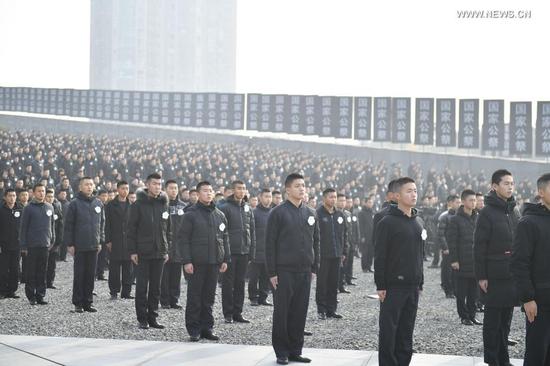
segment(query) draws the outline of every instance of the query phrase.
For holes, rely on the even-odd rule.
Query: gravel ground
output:
[[[188,341],[184,325],[184,310],[160,310],[159,322],[167,326],[164,330],[140,330],[137,326],[133,300],[110,300],[107,281],[97,281],[95,290],[98,294],[94,303],[99,313],[75,314],[71,302],[72,270],[72,258],[67,262],[58,262],[56,285],[59,289],[47,291],[46,299],[50,305],[42,306],[32,306],[25,300],[22,286],[18,292],[22,299],[0,299],[0,334],[103,338],[169,341]],[[318,320],[314,300],[315,282],[312,286],[310,306],[306,328],[315,334],[306,338],[304,347],[373,350],[377,350],[378,316],[378,300],[370,299],[366,296],[375,292],[372,274],[362,273],[356,258],[355,269],[357,286],[349,288],[353,293],[339,295],[339,311],[345,319]],[[439,285],[439,269],[429,269],[426,263],[424,292],[421,297],[414,335],[414,348],[416,352],[476,356],[482,356],[482,326],[461,326],[457,315],[455,300],[446,299]],[[272,307],[250,307],[246,299],[243,315],[251,320],[253,324],[224,324],[221,308],[221,291],[218,287],[215,306],[215,333],[219,335],[221,343],[238,344],[271,345]],[[509,348],[511,358],[522,358],[524,351],[524,316],[516,307],[510,337],[519,341],[518,345]],[[183,283],[181,304],[185,305],[186,287]]]

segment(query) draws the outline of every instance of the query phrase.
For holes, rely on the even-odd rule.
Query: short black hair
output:
[[[393,184],[392,189],[393,192],[396,193],[400,192],[401,188],[405,185],[411,183],[415,183],[415,180],[409,177],[402,177],[397,179],[396,179]]]
[[[342,193],[338,193],[337,196],[337,198],[344,197],[346,197],[346,195]]]
[[[198,193],[198,190],[196,189],[192,189],[188,192],[191,194],[194,193]]]
[[[97,196],[104,194],[108,194],[107,190],[103,189],[99,189],[97,192]]]
[[[476,197],[483,197],[484,196],[481,192],[477,192],[476,195]]]
[[[148,175],[146,179],[146,182],[148,182],[153,179],[157,179],[160,180],[163,178],[159,175],[161,174],[156,173],[152,173]]]
[[[231,183],[231,189],[233,189],[238,185],[245,185],[245,183],[241,180],[236,180]]]
[[[446,202],[449,203],[455,201],[457,199],[459,199],[459,196],[455,194],[453,194],[448,196],[447,197]]]
[[[175,180],[171,179],[169,181],[168,179],[165,183],[165,188],[169,186],[171,184],[176,184],[177,186],[177,182]]]
[[[39,183],[35,184],[32,188],[32,191],[35,192],[37,188],[42,187],[46,188],[45,187],[45,185],[41,183]]]
[[[304,176],[298,173],[292,173],[288,175],[285,180],[285,187],[290,187],[295,180],[299,180],[300,179],[304,180]]]
[[[17,191],[13,188],[7,188],[4,192],[4,197],[6,197],[8,193],[14,192],[15,194],[16,192]]]
[[[336,192],[337,191],[333,188],[329,187],[330,188],[326,188],[322,193],[323,197],[325,197],[330,193]]]
[[[395,185],[397,180],[394,179],[389,182],[387,188],[387,193],[396,193],[399,192],[395,190]]]
[[[272,195],[281,195],[281,192],[278,190],[274,190],[272,193]]]
[[[85,176],[80,178],[79,179],[79,185],[82,181],[87,180],[92,180],[93,182],[93,178],[89,176]]]
[[[537,181],[537,187],[538,189],[542,189],[546,188],[546,187],[550,181],[550,173],[546,173],[538,178]]]
[[[499,169],[492,174],[491,180],[491,184],[499,184],[504,176],[512,176],[512,173],[509,171],[505,169]]]
[[[54,194],[54,190],[50,188],[46,189],[46,194]]]
[[[470,189],[466,189],[462,191],[461,195],[461,199],[463,202],[466,198],[467,197],[472,195],[476,196],[476,192]]]
[[[137,193],[134,191],[129,191],[128,195],[135,194]]]
[[[267,188],[263,188],[260,193],[261,194],[266,193],[270,193],[271,195],[271,190]]]
[[[196,189],[197,192],[201,190],[200,189],[204,186],[212,186],[210,182],[206,181],[202,181],[197,184]],[[191,190],[190,193],[192,192]]]
[[[127,182],[123,180],[119,181],[118,180],[116,187],[119,188],[124,185],[129,185],[128,182]]]

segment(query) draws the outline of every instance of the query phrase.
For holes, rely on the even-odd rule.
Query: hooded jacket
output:
[[[546,311],[550,311],[550,210],[541,204],[526,203],[523,216],[519,221],[514,241],[513,251],[510,267],[514,281],[515,286],[521,302],[524,303],[535,300],[540,310]]]
[[[80,191],[75,198],[70,203],[65,214],[64,229],[64,243],[68,246],[75,246],[77,251],[93,251],[98,249],[105,238],[104,234],[105,218],[104,208],[102,202],[97,198],[93,196],[87,197]]]
[[[135,203],[130,206],[129,213],[127,238],[128,246],[128,250],[130,254],[137,254],[139,258],[148,259],[159,259],[168,254],[170,235],[170,219],[168,201],[166,194],[162,192],[156,197],[150,197],[147,189],[141,189],[136,192],[137,198]]]
[[[235,200],[234,195],[230,195],[224,204],[220,205],[219,208],[224,214],[227,220],[229,236],[229,241],[232,255],[240,255],[249,254],[251,260],[253,260],[255,255],[256,238],[255,231],[255,222],[252,210],[248,204],[243,200],[240,204]]]
[[[395,205],[389,205],[388,213],[378,224],[376,230],[374,266],[375,271],[374,278],[377,290],[384,290],[396,288],[415,288],[422,289],[424,280],[423,271],[423,260],[424,242],[427,237],[426,231],[420,223],[417,216],[417,210],[413,208],[411,217],[408,216]]]

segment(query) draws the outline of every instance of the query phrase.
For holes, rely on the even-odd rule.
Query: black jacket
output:
[[[438,221],[438,235],[440,247],[441,250],[447,250],[449,249],[447,241],[448,237],[447,236],[447,227],[451,217],[457,213],[453,210],[449,209],[444,212],[439,216]]]
[[[19,238],[21,249],[26,250],[29,248],[36,248],[45,247],[50,248],[55,242],[54,209],[51,204],[44,202],[40,203],[33,200],[23,209],[21,221]]]
[[[182,254],[182,260],[185,265],[191,263],[195,265],[231,263],[231,253],[228,238],[227,220],[224,214],[212,203],[208,206],[198,202],[183,215],[183,221],[178,236],[177,234],[178,245]]]
[[[396,205],[390,205],[388,214],[378,224],[376,230],[374,265],[375,272],[374,278],[377,290],[385,290],[395,288],[415,288],[422,289],[424,280],[423,271],[423,256],[424,242],[427,234],[417,218],[417,212],[415,208],[411,217],[406,216]]]
[[[272,209],[271,207],[267,208],[260,204],[255,208],[253,213],[255,222],[256,244],[256,248],[254,262],[257,263],[265,263],[265,254],[266,232],[267,222],[269,214]]]
[[[64,229],[64,243],[68,246],[75,246],[76,251],[93,251],[98,249],[105,238],[104,234],[105,216],[103,204],[99,199],[93,196],[87,197],[80,192],[76,196],[70,203],[65,214]]]
[[[161,192],[157,197],[149,197],[147,189],[141,189],[136,192],[137,196],[136,202],[130,206],[128,224],[127,241],[130,254],[136,254],[140,257],[146,259],[159,259],[164,257],[168,252],[170,237],[170,225],[168,199],[165,193]]]
[[[365,245],[373,241],[373,226],[374,212],[372,208],[363,207],[363,208],[358,214],[358,218],[360,238],[360,244]]]
[[[392,201],[390,202],[387,201],[382,204],[382,209],[375,214],[373,218],[373,223],[372,238],[373,244],[375,241],[376,235],[376,231],[378,224],[383,218],[389,214],[390,207],[397,204],[398,203]]]
[[[357,216],[351,212],[347,210],[343,210],[346,222],[347,234],[347,247],[344,252],[347,253],[358,245],[359,241],[359,233],[357,220]]]
[[[20,250],[19,237],[20,225],[23,207],[20,203],[16,202],[13,208],[9,209],[5,203],[0,207],[0,252],[7,250],[11,251]]]
[[[511,275],[509,267],[512,251],[514,237],[518,221],[518,218],[514,209],[516,203],[513,196],[506,202],[498,197],[493,190],[485,197],[485,207],[481,210],[476,224],[474,236],[474,250],[475,260],[474,265],[475,273],[477,280],[492,279],[510,279]]]
[[[54,217],[55,233],[55,237],[54,248],[51,250],[58,250],[62,243],[63,245],[64,227],[64,218],[62,206],[58,200],[54,200],[52,205],[54,208]]]
[[[130,261],[130,255],[127,242],[127,229],[130,204],[128,200],[121,202],[117,197],[105,205],[105,243],[111,243],[110,259],[120,261]]]
[[[252,261],[255,254],[256,237],[255,234],[255,224],[252,210],[248,204],[243,200],[240,204],[235,200],[233,194],[227,198],[225,203],[219,206],[219,208],[224,214],[228,223],[229,241],[232,255],[239,254],[237,255],[249,254]]]
[[[526,203],[523,215],[518,224],[514,242],[513,252],[511,262],[511,270],[515,285],[520,301],[524,303],[534,300],[537,302],[539,310],[550,311],[550,212],[543,204],[534,204]]]
[[[343,211],[335,210],[330,214],[323,205],[316,209],[319,226],[320,246],[320,258],[337,258],[347,254],[349,248],[348,243],[348,225],[346,221],[346,216]]]
[[[181,263],[182,261],[180,246],[178,245],[177,236],[181,227],[183,223],[183,218],[185,213],[185,209],[186,205],[181,200],[178,199],[174,200],[169,200],[169,208],[171,231],[171,240],[169,244],[169,261],[176,263]]]
[[[283,203],[273,208],[268,218],[266,233],[266,263],[269,277],[273,277],[277,275],[278,271],[301,272],[309,272],[316,273],[319,266],[319,257],[320,253],[319,246],[319,226],[316,211],[302,203],[298,208],[288,200]]]
[[[474,258],[473,247],[474,233],[477,216],[477,212],[474,210],[471,216],[465,213],[462,205],[458,210],[456,214],[451,216],[447,226],[447,242],[449,250],[449,259],[450,263],[459,262],[459,267],[458,274],[462,277],[474,278]]]

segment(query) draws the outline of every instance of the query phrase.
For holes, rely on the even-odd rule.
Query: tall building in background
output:
[[[236,56],[236,0],[91,0],[91,20],[90,85],[92,89],[142,90],[202,92],[235,92]]]

